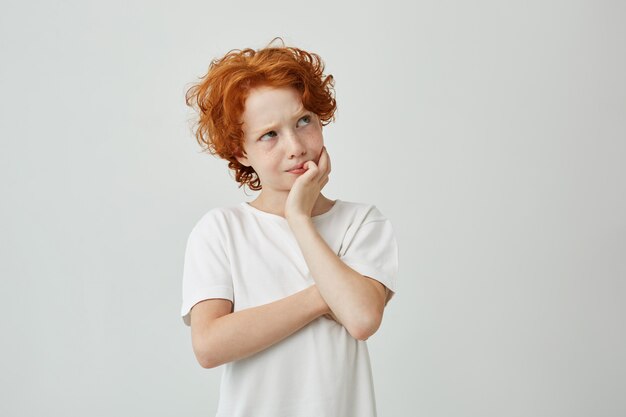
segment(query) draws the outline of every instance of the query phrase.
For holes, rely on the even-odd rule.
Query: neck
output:
[[[284,217],[284,208],[289,192],[279,193],[273,193],[270,195],[264,194],[262,190],[258,197],[250,203],[254,207],[263,211]],[[316,201],[312,210],[311,216],[315,216],[323,213],[327,211],[332,207],[333,201],[329,199],[320,193]]]

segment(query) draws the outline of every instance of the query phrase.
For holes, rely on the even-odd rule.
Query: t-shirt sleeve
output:
[[[393,297],[396,291],[396,284],[398,269],[398,245],[391,222],[386,218],[374,207],[369,215],[349,238],[349,242],[344,242],[345,251],[339,257],[344,263],[363,275],[379,281],[388,288],[386,303]]]
[[[193,306],[202,300],[219,298],[234,301],[230,264],[224,244],[223,230],[215,220],[206,215],[192,230],[188,238],[184,257],[181,316],[185,325],[190,326],[190,311]]]

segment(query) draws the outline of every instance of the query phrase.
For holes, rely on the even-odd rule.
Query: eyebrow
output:
[[[272,130],[277,123],[275,122],[274,122],[267,125],[263,128],[255,129],[257,130],[253,131],[252,135],[256,135],[255,136],[259,134],[268,132]],[[303,107],[302,109],[297,112],[296,112],[294,116],[292,116],[292,119],[300,118],[301,117],[306,113],[311,113],[310,111]]]

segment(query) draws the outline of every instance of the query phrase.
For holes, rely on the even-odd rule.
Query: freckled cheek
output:
[[[313,133],[309,136],[307,138],[307,142],[309,149],[313,149],[314,150],[319,154],[324,146],[324,141],[323,136],[320,131],[319,133]]]

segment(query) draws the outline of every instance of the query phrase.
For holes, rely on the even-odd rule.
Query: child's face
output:
[[[242,118],[246,156],[238,157],[238,161],[244,165],[253,167],[259,176],[264,192],[279,191],[289,191],[294,182],[301,173],[294,173],[288,171],[301,163],[312,160],[317,164],[323,147],[322,125],[317,115],[303,107],[299,91],[293,88],[278,88],[262,86],[251,90],[245,104],[245,108]]]

